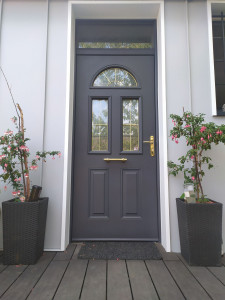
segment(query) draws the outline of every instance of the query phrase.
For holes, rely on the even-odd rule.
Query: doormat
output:
[[[84,242],[78,254],[78,259],[85,259],[108,260],[158,260],[163,259],[159,251],[154,242]]]

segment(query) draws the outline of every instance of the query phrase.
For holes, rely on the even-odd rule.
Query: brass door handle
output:
[[[155,149],[154,140],[154,136],[150,136],[150,140],[148,141],[143,141],[143,143],[149,143],[150,145],[150,154],[151,156],[155,156]]]
[[[103,160],[107,162],[113,161],[117,161],[126,162],[127,160],[127,158],[104,158]]]

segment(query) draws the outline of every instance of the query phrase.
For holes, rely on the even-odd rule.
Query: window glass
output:
[[[92,143],[91,150],[94,151],[108,151],[108,100],[106,99],[93,99],[92,102]]]
[[[153,48],[153,47],[152,43],[131,43],[119,42],[115,43],[111,42],[79,42],[78,44],[78,48],[88,48],[95,49],[93,48],[101,49],[99,48],[111,49],[115,48],[126,49],[146,49]]]
[[[216,94],[216,97],[217,115],[225,115],[225,60],[224,55],[225,35],[224,37],[225,29],[225,19],[222,13],[221,12],[221,17],[220,15],[216,16],[213,17],[213,24],[212,22],[213,30],[213,39],[214,61],[215,83]]]
[[[126,70],[121,68],[108,68],[99,74],[94,81],[93,86],[96,87],[137,87],[138,85],[136,80],[134,76]]]
[[[123,109],[123,151],[139,151],[139,100],[137,99],[123,99],[123,105],[122,103]]]
[[[155,21],[151,20],[77,20],[76,23],[76,44],[78,48],[120,48],[132,49],[137,48],[154,48],[155,32]]]

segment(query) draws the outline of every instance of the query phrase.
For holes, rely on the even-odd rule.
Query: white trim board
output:
[[[168,191],[167,149],[167,125],[166,102],[165,60],[165,43],[164,20],[164,1],[155,1],[148,0],[144,1],[68,1],[68,33],[67,56],[67,84],[66,107],[66,113],[65,117],[66,123],[65,135],[64,158],[64,176],[63,189],[62,220],[61,249],[63,251],[69,243],[70,221],[71,176],[72,152],[72,142],[73,106],[74,84],[75,31],[75,19],[157,19],[157,30],[158,86],[158,109],[159,147],[160,151],[159,156],[160,192],[161,233],[161,242],[167,251],[171,251],[170,232],[169,200]]]

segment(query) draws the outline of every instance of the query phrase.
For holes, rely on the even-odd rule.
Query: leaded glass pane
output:
[[[127,99],[123,100],[123,151],[139,151],[139,100],[137,99]]]
[[[93,99],[92,102],[92,148],[91,146],[92,151],[107,151],[108,149],[108,100],[102,99]]]
[[[121,68],[108,68],[99,74],[94,81],[93,86],[98,87],[137,87],[138,85],[136,80],[134,76],[126,70]]]

